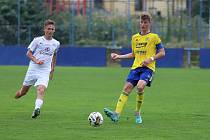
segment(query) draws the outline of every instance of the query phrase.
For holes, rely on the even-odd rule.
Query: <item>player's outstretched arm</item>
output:
[[[113,60],[120,59],[124,59],[128,58],[126,59],[130,58],[134,58],[134,57],[133,53],[123,54],[125,55],[120,55],[115,53],[111,53],[111,57]]]

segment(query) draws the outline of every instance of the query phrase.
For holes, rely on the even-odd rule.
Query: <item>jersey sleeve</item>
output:
[[[132,37],[131,44],[132,52],[134,55],[134,37]]]
[[[60,46],[60,42],[58,40],[56,51],[55,49],[55,53],[57,53],[59,50]]]
[[[28,49],[32,51],[33,53],[35,49],[36,49],[37,45],[37,39],[35,37],[32,42],[29,44]]]
[[[156,47],[157,52],[158,51],[162,48],[164,48],[163,44],[162,44],[161,40],[157,34],[156,39],[156,43],[155,41]]]
[[[156,45],[161,43],[161,40],[159,36],[157,34],[155,38],[156,38],[155,41],[156,39],[155,43]]]

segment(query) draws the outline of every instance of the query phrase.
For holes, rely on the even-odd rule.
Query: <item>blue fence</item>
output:
[[[88,48],[84,48],[78,47],[80,48],[74,47],[65,47],[61,48],[58,54],[57,65],[64,66],[98,66],[96,67],[106,66],[106,48],[100,48],[94,47]],[[6,46],[0,46],[0,65],[27,65],[29,64],[29,60],[26,55],[27,49],[25,46],[19,47],[10,46],[12,47]]]
[[[106,48],[84,48],[78,47],[80,48],[73,47],[69,47],[67,48],[61,48],[58,54],[58,56],[57,65],[64,66],[96,66],[100,67],[102,66],[106,66]]]
[[[29,61],[29,60],[26,55],[27,49],[26,47],[22,47],[6,46],[0,46],[0,65],[28,65]]]
[[[199,52],[200,56],[200,67],[203,68],[210,68],[210,49],[205,48],[207,49],[203,48],[201,49],[200,50],[200,54]]]
[[[107,62],[107,59],[106,48],[96,47],[85,48],[79,47],[62,47],[59,52],[58,54],[57,65],[62,66],[88,66],[105,67]],[[29,60],[26,56],[26,54],[27,48],[23,46],[21,47],[9,46],[0,46],[0,65],[28,65],[29,61]],[[184,49],[180,48],[166,48],[166,56],[163,58],[157,61],[157,67],[168,67],[179,68],[183,67],[184,63]],[[203,49],[205,48],[199,50],[200,58],[200,63],[199,63],[201,68],[210,68],[210,49]],[[122,67],[130,67],[133,62],[132,58],[127,60],[122,60],[120,64],[121,64]],[[130,52],[131,52],[131,48],[123,48],[119,51],[123,54]]]
[[[166,56],[158,60],[157,61],[157,67],[167,67],[178,68],[183,67],[184,50],[183,48],[182,48],[167,48],[166,50],[165,48],[166,54]]]

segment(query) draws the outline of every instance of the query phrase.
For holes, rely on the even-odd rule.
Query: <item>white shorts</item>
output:
[[[27,86],[34,85],[34,86],[43,85],[47,88],[49,80],[49,72],[41,72],[31,71],[27,71],[23,84],[23,85]]]

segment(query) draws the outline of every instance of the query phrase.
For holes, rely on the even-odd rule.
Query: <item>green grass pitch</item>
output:
[[[41,111],[41,117],[35,120],[31,119],[31,115],[34,107],[34,103],[36,95],[34,86],[26,96],[18,100],[14,99],[15,92],[21,86],[27,67],[23,66],[0,66],[0,139],[3,140],[90,140],[179,140],[205,140],[210,139],[210,79],[210,71],[206,69],[200,69],[196,68],[190,69],[166,69],[158,68],[151,88],[146,88],[145,93],[145,101],[142,108],[143,125],[139,125],[135,124],[134,116],[135,102],[135,89],[132,93],[124,109],[119,122],[115,124],[110,121],[103,113],[103,107],[109,107],[114,109],[117,100],[123,87],[124,81],[129,71],[129,68],[101,68],[79,67],[57,67],[55,73],[53,81],[50,82],[46,92],[45,101]],[[104,118],[104,122],[102,126],[98,128],[90,127],[87,119],[89,112],[97,111],[101,112]]]

